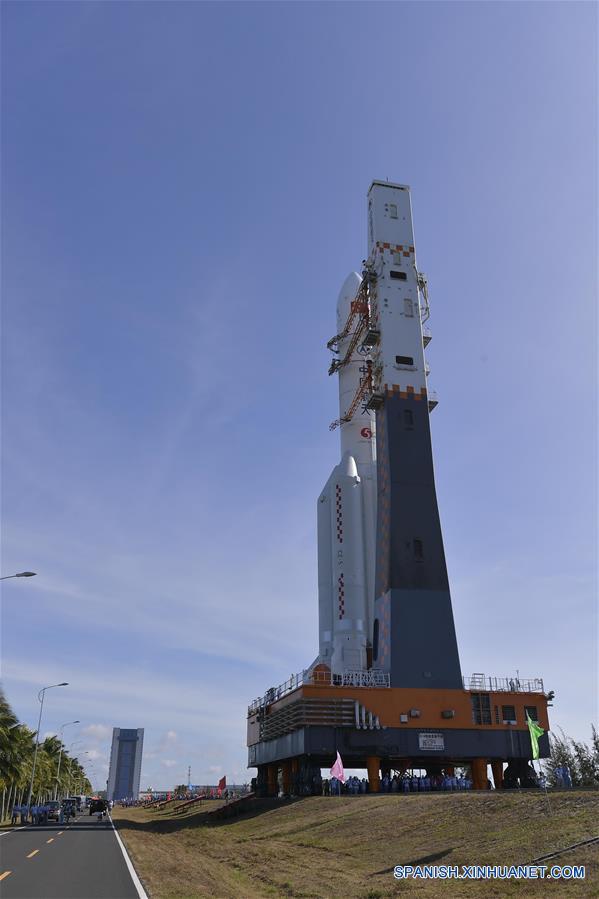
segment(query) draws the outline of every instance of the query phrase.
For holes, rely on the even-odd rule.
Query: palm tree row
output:
[[[0,690],[0,788],[2,792],[0,820],[4,820],[14,804],[25,804],[28,799],[37,734],[19,721],[4,695]],[[32,794],[32,803],[42,803],[56,796],[60,798],[73,793],[91,794],[92,787],[78,759],[70,756],[58,737],[52,736],[39,743]]]

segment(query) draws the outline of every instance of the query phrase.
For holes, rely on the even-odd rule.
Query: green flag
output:
[[[544,733],[544,729],[540,727],[537,723],[533,722],[527,712],[527,723],[529,730],[532,749],[532,756],[533,760],[539,758],[539,753],[538,738]]]

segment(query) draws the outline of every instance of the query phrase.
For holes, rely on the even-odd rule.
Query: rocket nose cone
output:
[[[351,272],[346,278],[339,293],[337,303],[337,315],[338,325],[341,326],[345,323],[348,317],[350,309],[350,303],[355,297],[362,280],[361,276],[356,272]]]
[[[344,454],[340,464],[340,470],[342,475],[357,479],[359,479],[356,463],[354,458],[349,451]]]

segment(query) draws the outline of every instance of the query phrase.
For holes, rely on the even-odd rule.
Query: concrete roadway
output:
[[[137,899],[140,895],[129,871],[109,818],[104,818],[101,823],[87,812],[82,812],[66,826],[54,823],[33,827],[6,829],[0,833],[0,899]]]

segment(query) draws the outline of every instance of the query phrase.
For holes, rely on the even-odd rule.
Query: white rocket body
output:
[[[360,407],[349,422],[341,421],[341,461],[333,470],[318,500],[319,640],[319,662],[328,665],[333,674],[366,669],[373,622],[376,521],[376,472],[375,417],[373,412]],[[371,358],[357,347],[348,363],[339,369],[339,417],[343,419],[366,374],[366,360]],[[353,271],[346,279],[340,291],[337,306],[337,333],[342,333],[361,282],[360,276]],[[351,337],[351,332],[339,344],[339,357],[344,359]]]

